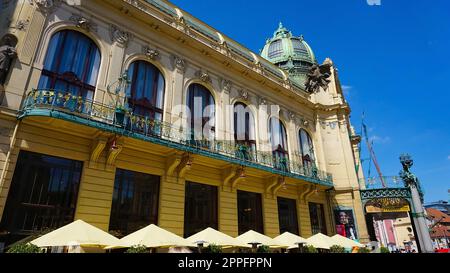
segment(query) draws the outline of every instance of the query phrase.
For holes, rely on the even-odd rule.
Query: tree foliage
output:
[[[334,245],[330,247],[330,253],[345,253],[345,248],[341,246],[338,245]]]
[[[213,244],[209,244],[204,250],[205,253],[222,253],[222,247],[218,245]]]
[[[147,249],[147,247],[143,245],[136,245],[131,247],[126,251],[124,252],[126,253],[150,253]]]
[[[308,245],[304,247],[304,252],[307,253],[318,253],[318,251],[314,246]]]
[[[42,251],[38,246],[28,243],[20,243],[22,244],[18,244],[14,245],[7,250],[7,253],[42,253]]]

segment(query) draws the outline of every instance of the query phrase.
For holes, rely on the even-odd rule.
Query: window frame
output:
[[[282,197],[277,197],[278,214],[280,234],[281,234],[287,231],[294,234],[299,235],[299,225],[297,207],[297,200],[295,199],[286,198]],[[285,202],[288,207],[288,211],[289,210],[293,207],[294,211],[292,212],[289,211],[288,214],[292,214],[287,216],[287,218],[291,218],[288,220],[294,222],[289,225],[283,226],[282,225],[282,219],[283,219],[280,207],[280,203],[281,203]]]
[[[279,118],[275,117],[269,117],[269,136],[272,149],[272,154],[275,166],[274,167],[278,169],[289,170],[288,164],[287,162],[289,159],[288,141],[288,137],[286,129],[283,122]],[[274,135],[272,131],[273,126],[272,123],[273,120],[278,122],[279,125],[277,129],[277,133],[281,142],[274,147]]]
[[[159,215],[159,208],[160,192],[161,178],[160,176],[123,169],[117,168],[115,176],[110,215],[109,230],[117,232],[121,235],[125,236],[134,232],[148,225],[158,223]],[[124,193],[125,187],[126,189],[125,195],[129,197],[131,189],[133,195],[128,205],[130,205],[132,210],[125,211],[125,209],[120,206],[125,206]],[[141,211],[143,207],[148,207],[152,209],[146,213],[142,211],[135,212],[134,210],[137,206]],[[136,206],[137,199],[144,199],[147,197],[149,203],[145,204],[141,201],[140,205]],[[145,223],[137,228],[130,228],[132,220],[136,223]],[[138,193],[137,189],[142,189]],[[135,195],[139,193],[139,197]],[[122,227],[127,226],[126,229]]]
[[[238,234],[241,235],[249,230],[253,230],[260,233],[264,234],[264,218],[263,213],[262,194],[260,193],[251,192],[239,190],[237,190],[237,198],[238,230]],[[252,224],[246,220],[253,220],[244,218],[244,213],[246,209],[250,209],[250,211],[254,211],[253,215],[250,216],[250,218],[254,218],[254,222]],[[248,206],[255,205],[255,208],[246,208],[242,207],[245,206],[244,202],[250,203]],[[251,198],[255,198],[252,201]]]
[[[321,233],[325,235],[327,235],[327,224],[325,214],[324,204],[320,203],[309,202],[309,210],[311,227],[311,231],[313,235],[314,235],[320,232]],[[320,211],[320,215],[319,216],[318,211]]]
[[[188,181],[185,181],[185,197],[184,220],[184,239],[206,228],[211,227],[218,230],[219,218],[219,191],[218,187],[206,184]],[[206,213],[199,216],[200,212],[205,212],[207,207],[210,210]],[[200,191],[208,191],[206,195],[202,195]],[[198,209],[204,209],[202,211]]]
[[[315,151],[313,141],[311,135],[305,129],[301,128],[298,133],[300,150],[302,165],[306,167],[311,167],[315,166]],[[303,146],[304,140],[305,141],[306,141],[308,146],[311,149],[307,153],[304,151]],[[302,133],[303,131],[306,136],[306,140],[302,139]]]
[[[239,152],[244,153],[240,156],[246,159],[250,158],[249,152],[256,152],[257,148],[256,141],[256,128],[255,119],[253,113],[249,110],[248,105],[242,102],[236,102],[233,106],[233,134],[235,145],[238,146]],[[238,112],[236,108],[240,106],[244,107],[243,108],[244,114],[245,115],[244,119],[245,125],[244,124],[245,129],[244,130],[245,139],[243,141],[242,139],[238,140],[238,127],[237,129],[238,121]],[[251,136],[253,134],[254,138],[252,140]],[[253,132],[250,131],[251,128],[253,128]],[[241,148],[241,147],[245,147],[245,150]]]
[[[186,105],[190,113],[187,120],[190,133],[189,140],[196,140],[194,136],[198,134],[195,131],[195,115],[194,111],[195,111],[194,103],[195,97],[199,97],[197,93],[203,92],[202,97],[207,96],[208,101],[204,104],[202,99],[202,114],[201,112],[202,120],[202,133],[201,131],[202,140],[206,139],[203,130],[206,124],[210,121],[210,117],[203,117],[203,113],[207,107],[212,105],[214,110],[212,116],[213,122],[213,126],[211,126],[211,132],[213,135],[213,139],[215,139],[216,129],[216,103],[213,94],[210,89],[203,85],[198,83],[191,83],[188,87],[186,97]]]
[[[150,62],[141,59],[131,62],[128,68],[129,78],[131,79],[131,83],[127,89],[127,101],[129,106],[135,114],[143,116],[148,116],[151,119],[156,119],[156,114],[160,114],[160,121],[163,121],[165,99],[166,79],[160,69]],[[138,90],[138,77],[140,72],[140,68],[144,70],[144,74],[147,74],[150,69],[153,73],[153,77],[151,85],[147,86],[147,78],[145,75],[144,80],[144,90]],[[148,90],[145,87],[150,87],[152,98],[147,98],[146,96],[138,97],[138,93],[146,94]],[[141,110],[136,113],[135,106],[144,109],[145,114],[141,113]],[[161,108],[158,107],[158,95],[161,95]],[[158,88],[162,80],[162,89]],[[130,71],[132,71],[132,75],[130,75]],[[145,113],[150,113],[147,115]]]
[[[70,223],[74,220],[77,204],[83,168],[83,162],[66,158],[23,150],[20,150],[4,209],[4,213],[1,222],[1,227],[11,232],[12,235],[30,235],[42,230],[49,228],[58,228]],[[30,214],[34,215],[34,218],[31,229],[25,227],[25,222]],[[43,223],[47,217],[51,217],[51,222],[49,225],[45,224],[36,224],[36,218],[42,218]],[[41,188],[36,201],[36,194],[35,187],[39,187],[39,184]],[[57,202],[52,202],[52,195],[57,197]],[[55,182],[55,177],[59,174],[61,175],[57,182]],[[25,215],[25,219],[20,221],[21,213]],[[66,186],[66,190],[61,190],[61,186]],[[28,181],[33,181],[31,187],[30,186]],[[56,185],[58,186],[56,193],[54,190]],[[48,192],[42,192],[45,187]],[[23,223],[19,228],[19,222]],[[45,198],[48,200],[42,203]],[[34,179],[29,179],[31,175]]]
[[[93,99],[95,93],[100,71],[102,58],[100,49],[96,42],[85,34],[76,30],[68,29],[64,29],[56,32],[51,36],[48,47],[46,52],[39,82],[39,88],[67,92],[72,88],[76,88],[79,96],[81,95],[83,98],[90,97],[89,94],[91,94]],[[88,44],[88,49],[89,53],[83,64],[84,66],[83,71],[80,78],[76,75],[74,71],[67,71],[60,73],[56,71],[61,70],[61,64],[64,58],[66,51],[64,49],[70,34],[73,34],[79,37],[71,37],[80,39],[75,39],[78,44],[83,37]],[[94,81],[94,85],[88,84],[89,70],[91,69],[96,69],[97,73],[96,77]],[[57,81],[67,86],[65,90],[56,90]],[[50,56],[50,49],[52,46],[55,42],[55,56]],[[46,67],[47,63],[56,58],[56,64],[50,63],[50,67]],[[95,62],[98,57],[98,61],[97,68]],[[91,56],[95,50],[94,56]],[[44,79],[45,76],[48,79]],[[41,85],[47,85],[44,87]]]

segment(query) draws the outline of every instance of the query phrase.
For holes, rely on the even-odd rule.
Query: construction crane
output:
[[[379,165],[372,145],[370,141],[368,136],[366,124],[365,126],[364,121],[364,112],[363,114],[362,123],[362,127],[366,144],[370,155],[370,157],[373,162],[375,166],[381,181],[383,188],[386,188],[386,184],[383,177],[381,170]]]

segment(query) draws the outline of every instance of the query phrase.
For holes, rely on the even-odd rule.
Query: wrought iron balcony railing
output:
[[[80,96],[75,96],[68,92],[63,92],[52,90],[41,90],[33,89],[28,95],[19,114],[19,118],[35,115],[43,115],[73,121],[114,133],[142,139],[186,151],[224,160],[244,166],[253,167],[284,176],[302,179],[314,183],[329,186],[333,186],[331,174],[322,171],[313,166],[308,168],[302,164],[300,158],[293,159],[274,157],[271,152],[258,151],[242,145],[236,145],[228,141],[210,140],[193,140],[187,129],[138,115],[84,98]]]
[[[364,179],[360,179],[360,186],[365,188],[366,189],[373,189],[392,188],[404,188],[405,186],[403,181],[401,177],[397,176],[384,176],[381,178],[377,176],[378,177],[372,177]]]

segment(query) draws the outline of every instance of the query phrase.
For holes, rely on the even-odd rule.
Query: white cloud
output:
[[[449,160],[450,160],[450,155],[446,158]]]
[[[343,91],[344,95],[349,95],[350,90],[354,87],[347,85],[343,85],[341,86]]]
[[[384,144],[389,143],[391,140],[389,136],[383,137],[376,135],[375,135],[369,138],[369,140],[370,142]]]

